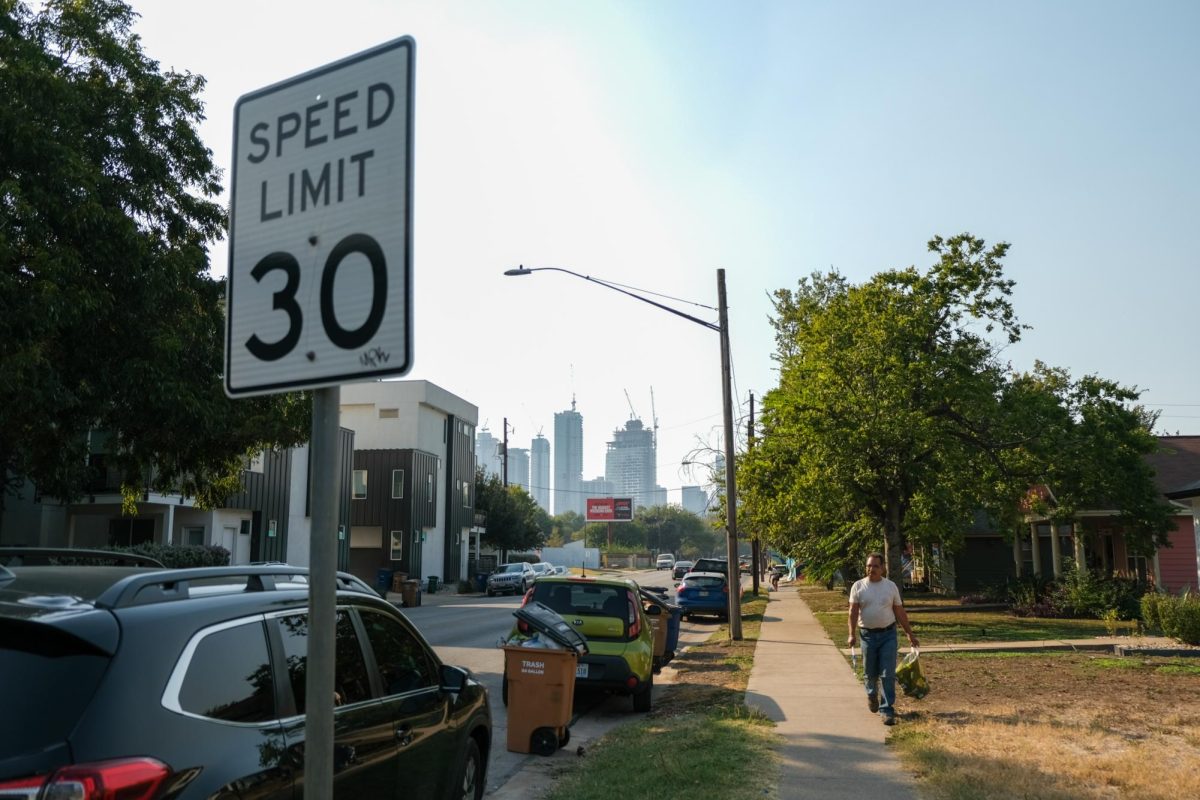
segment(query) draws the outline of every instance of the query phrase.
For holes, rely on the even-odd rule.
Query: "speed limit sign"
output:
[[[235,107],[226,338],[225,390],[234,397],[320,387],[407,373],[412,363],[411,230],[414,41],[405,37],[240,97]]]

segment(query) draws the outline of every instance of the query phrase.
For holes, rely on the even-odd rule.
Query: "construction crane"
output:
[[[652,406],[652,421],[653,441],[656,448],[657,446],[657,433],[659,426],[654,399],[653,387],[650,385],[650,394]]]
[[[631,411],[631,415],[630,419],[640,419],[636,412],[634,408],[630,397],[627,389],[625,389],[624,392]]]

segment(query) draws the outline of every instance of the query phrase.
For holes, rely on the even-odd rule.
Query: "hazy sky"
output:
[[[605,441],[631,416],[624,389],[649,425],[652,387],[660,426],[659,483],[672,489],[698,480],[679,465],[696,446],[720,447],[720,363],[716,333],[561,273],[502,277],[511,266],[556,266],[715,307],[717,268],[727,270],[738,418],[744,427],[748,392],[759,396],[775,384],[769,293],[814,271],[835,268],[855,282],[886,268],[931,264],[924,245],[931,236],[964,232],[1013,245],[1006,266],[1020,320],[1034,328],[1005,355],[1021,370],[1037,360],[1141,387],[1148,405],[1162,408],[1161,431],[1200,434],[1200,377],[1192,300],[1200,300],[1196,235],[1200,227],[1200,4],[1192,2],[843,3],[650,1],[638,2],[287,2],[141,0],[134,4],[146,50],[164,64],[206,76],[204,138],[228,174],[234,105],[240,95],[405,34],[416,39],[414,246],[415,365],[409,377],[430,380],[480,406],[480,419],[499,437],[503,416],[515,427],[510,444],[522,447],[575,397],[584,421],[586,479],[603,473]],[[214,272],[225,273],[225,244],[214,249]],[[716,321],[715,311],[684,305],[687,312]]]

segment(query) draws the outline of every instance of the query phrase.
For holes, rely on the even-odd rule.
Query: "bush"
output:
[[[1126,620],[1141,618],[1141,606],[1140,599],[1147,591],[1146,584],[1135,579],[1098,576],[1086,570],[1082,571],[1071,569],[1064,574],[1050,595],[1051,602],[1065,617],[1104,619],[1114,611],[1117,619]]]
[[[1178,597],[1161,596],[1157,602],[1157,611],[1164,634],[1187,644],[1200,645],[1200,597],[1188,594]]]
[[[1141,605],[1141,617],[1146,627],[1150,629],[1162,630],[1162,623],[1160,613],[1160,604],[1164,596],[1154,592],[1148,592],[1142,596],[1140,603]]]
[[[151,557],[159,561],[167,568],[182,568],[226,566],[230,563],[230,552],[221,546],[167,545],[147,542],[129,547],[114,547],[104,548],[115,551],[135,553]]]

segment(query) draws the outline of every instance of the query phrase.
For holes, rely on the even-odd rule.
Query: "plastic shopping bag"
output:
[[[906,695],[918,699],[925,697],[929,692],[930,688],[929,682],[922,673],[919,661],[919,652],[918,648],[912,648],[902,661],[896,672],[896,678]]]

